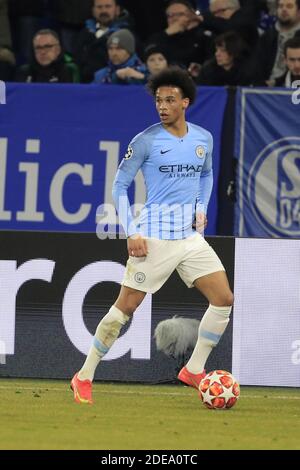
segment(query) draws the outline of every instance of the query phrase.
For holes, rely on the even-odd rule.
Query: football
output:
[[[238,383],[231,373],[223,370],[214,370],[216,371],[209,372],[201,381],[199,385],[199,395],[204,405],[210,409],[228,409],[233,407],[236,403],[240,395],[240,388]]]

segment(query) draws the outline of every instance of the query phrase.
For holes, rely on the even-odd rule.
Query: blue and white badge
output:
[[[247,188],[247,195],[253,212],[260,225],[271,235],[277,237],[283,236],[296,237],[300,237],[300,137],[291,136],[273,142],[263,149],[254,162],[250,170]]]

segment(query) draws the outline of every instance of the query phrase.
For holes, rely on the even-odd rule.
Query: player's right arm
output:
[[[147,147],[144,137],[139,135],[133,139],[128,148],[127,152],[120,165],[113,184],[113,190],[112,192],[114,201],[119,217],[119,219],[128,238],[127,244],[129,257],[130,256],[142,257],[147,255],[147,246],[146,241],[138,232],[132,213],[128,196],[128,189],[135,177],[138,171],[142,166],[148,154]]]

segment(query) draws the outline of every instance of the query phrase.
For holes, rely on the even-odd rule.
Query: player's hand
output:
[[[194,228],[196,228],[196,231],[201,234],[203,234],[204,230],[206,227],[208,222],[207,218],[205,214],[201,212],[197,212],[196,214],[195,221],[193,225]]]
[[[128,238],[127,243],[127,247],[129,256],[138,257],[143,257],[147,256],[148,252],[147,241],[141,235],[137,234],[134,235]]]

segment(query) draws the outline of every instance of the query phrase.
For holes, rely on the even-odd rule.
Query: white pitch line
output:
[[[94,389],[92,393],[101,394],[131,395],[159,396],[178,396],[185,397],[189,398],[190,396],[185,393],[171,392],[152,392],[134,391],[108,390],[100,390]],[[0,386],[0,390],[12,390],[16,391],[51,392],[69,392],[68,384],[65,389],[61,388],[50,388],[44,389],[40,387],[23,387],[16,386],[12,387],[8,386]],[[242,393],[241,397],[249,399],[259,399],[263,398],[268,399],[296,400],[300,400],[300,396],[287,396],[269,395],[265,397],[258,395],[246,395]]]
[[[128,395],[132,394],[136,395],[163,396],[180,396],[184,397],[185,395],[184,393],[172,392],[153,392],[133,391],[109,390],[111,391],[105,390],[101,390],[94,388],[92,393],[103,394],[128,394]],[[44,389],[40,387],[19,387],[17,386],[13,387],[7,386],[0,386],[0,389],[6,390],[25,391],[32,391],[39,392],[37,391],[46,392],[46,391],[53,392],[65,392],[70,390],[68,384],[65,389],[59,388],[50,388]]]

